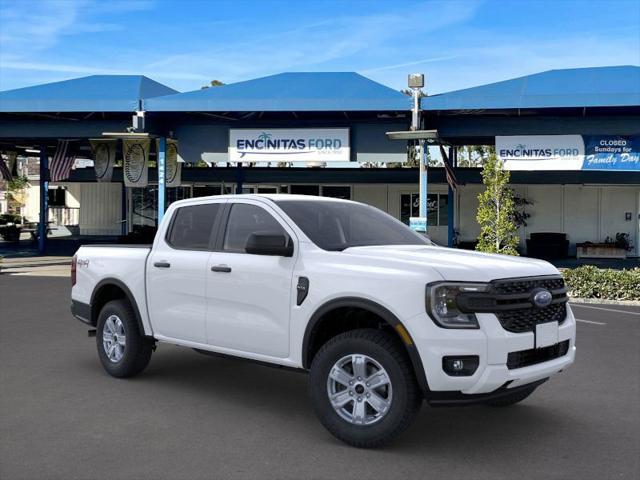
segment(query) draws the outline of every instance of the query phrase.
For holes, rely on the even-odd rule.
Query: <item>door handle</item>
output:
[[[219,266],[212,266],[211,269],[212,272],[226,273],[230,273],[232,271],[231,267],[226,266],[222,265],[217,265]]]
[[[161,268],[170,268],[170,263],[166,262],[155,262],[154,265],[154,267]]]

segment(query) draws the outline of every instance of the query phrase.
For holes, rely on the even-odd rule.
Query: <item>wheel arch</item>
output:
[[[400,340],[410,358],[417,381],[423,392],[428,392],[428,386],[425,371],[417,348],[407,329],[393,312],[374,301],[359,297],[343,297],[328,301],[316,309],[307,324],[303,338],[302,355],[302,364],[305,369],[309,369],[317,349],[314,342],[323,323],[331,321],[331,313],[340,311],[344,309],[356,309],[365,311],[381,319],[394,333]],[[343,331],[353,330],[349,328]]]
[[[127,286],[121,281],[115,278],[106,278],[97,283],[92,293],[90,304],[91,316],[90,320],[93,326],[97,325],[98,317],[102,308],[107,302],[118,299],[126,299],[133,308],[139,330],[142,336],[147,336],[144,327],[138,305],[133,294]]]

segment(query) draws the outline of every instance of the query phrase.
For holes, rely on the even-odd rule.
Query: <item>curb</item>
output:
[[[4,270],[22,269],[35,268],[39,268],[53,266],[62,266],[71,265],[71,261],[56,261],[58,262],[44,263],[24,263],[22,264],[0,263],[0,273]]]
[[[574,303],[579,304],[579,303],[588,304],[609,305],[632,306],[640,306],[640,300],[613,300],[607,299],[589,298],[585,298],[575,297],[569,296],[570,303]]]

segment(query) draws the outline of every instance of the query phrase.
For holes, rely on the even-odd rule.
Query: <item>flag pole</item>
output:
[[[40,206],[38,232],[38,249],[40,255],[46,255],[47,239],[48,211],[48,175],[49,171],[48,160],[46,145],[40,145],[40,164],[39,168],[40,198]]]

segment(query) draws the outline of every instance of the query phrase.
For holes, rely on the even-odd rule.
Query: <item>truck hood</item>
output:
[[[398,263],[398,268],[415,269],[435,269],[445,280],[456,281],[468,281],[487,282],[495,279],[559,274],[558,270],[548,262],[536,259],[493,254],[434,246],[366,246],[364,247],[353,247],[343,250],[344,254],[368,257],[386,262]]]

